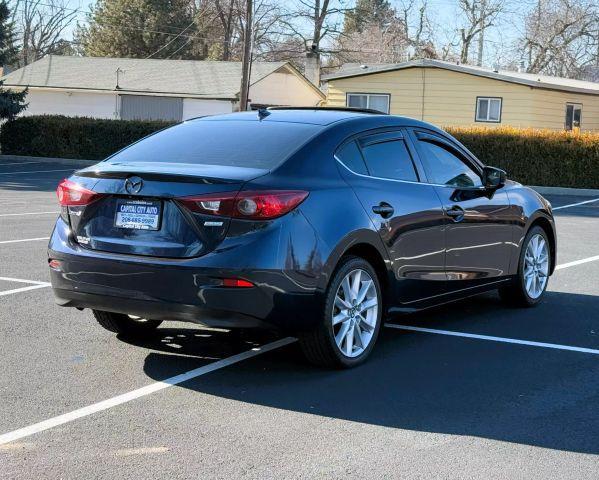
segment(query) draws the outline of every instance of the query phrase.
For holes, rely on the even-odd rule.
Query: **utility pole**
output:
[[[480,27],[481,27],[479,36],[478,41],[478,52],[477,65],[482,67],[483,61],[484,39],[484,35],[486,15],[486,0],[481,0],[481,23]]]
[[[246,0],[246,22],[244,32],[244,48],[242,60],[242,75],[240,93],[240,100],[239,107],[240,111],[247,111],[250,80],[251,49],[253,32],[252,33],[253,9],[252,0]]]

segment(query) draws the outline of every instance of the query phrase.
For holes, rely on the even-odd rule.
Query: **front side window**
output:
[[[411,156],[403,140],[393,140],[369,144],[363,147],[362,150],[366,164],[371,175],[380,178],[397,180],[418,181],[417,175],[415,171]]]
[[[581,104],[566,104],[566,109],[565,130],[572,130],[575,128],[580,128],[581,124],[581,120],[582,106]]]
[[[385,113],[389,113],[390,95],[388,94],[371,94],[351,93],[347,93],[346,104],[349,107],[376,110]]]
[[[435,143],[421,140],[419,144],[421,148],[421,159],[430,183],[459,187],[473,187],[482,186],[482,181],[478,174],[473,170],[463,161],[448,149]]]
[[[478,97],[476,105],[476,116],[475,118],[477,122],[492,122],[499,123],[501,120],[502,100],[501,98],[483,97]]]

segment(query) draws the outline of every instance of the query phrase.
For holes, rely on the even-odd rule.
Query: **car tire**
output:
[[[552,257],[551,246],[546,231],[539,226],[533,226],[528,232],[523,242],[519,257],[518,270],[517,276],[507,285],[499,289],[500,298],[509,305],[517,307],[532,307],[537,305],[542,299],[547,287]]]
[[[319,366],[341,368],[351,368],[364,362],[370,354],[377,340],[382,323],[383,299],[379,280],[373,267],[364,259],[354,256],[347,256],[342,258],[327,288],[322,315],[318,324],[313,330],[301,333],[299,337],[301,348],[308,361]],[[357,282],[357,289],[350,288]]]
[[[115,333],[130,337],[142,337],[153,333],[162,322],[161,320],[156,320],[136,319],[124,314],[93,310],[93,314],[98,323],[105,329]]]

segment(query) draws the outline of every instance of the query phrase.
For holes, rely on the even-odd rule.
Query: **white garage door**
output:
[[[124,120],[154,120],[181,121],[183,116],[183,99],[175,97],[141,96],[131,95],[120,95],[121,102],[120,117]]]

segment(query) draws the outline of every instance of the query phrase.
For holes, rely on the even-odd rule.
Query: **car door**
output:
[[[513,226],[511,220],[509,198],[504,188],[492,191],[485,189],[482,182],[482,166],[457,144],[442,136],[426,131],[413,130],[411,137],[416,145],[419,157],[428,180],[434,187],[441,201],[446,217],[445,241],[446,247],[445,261],[449,292],[475,287],[485,283],[501,281],[509,272]]]
[[[353,189],[380,235],[387,250],[396,280],[395,298],[396,304],[410,304],[429,297],[441,294],[445,291],[444,252],[444,216],[442,208],[433,186],[420,182],[420,177],[412,158],[413,154],[405,143],[403,130],[393,130],[361,136],[345,142],[336,152],[342,174]]]

